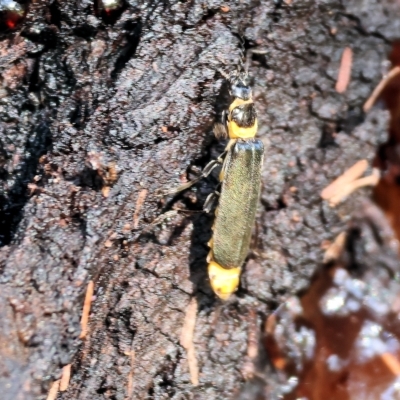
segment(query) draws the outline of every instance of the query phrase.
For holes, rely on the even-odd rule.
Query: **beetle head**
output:
[[[248,74],[244,72],[238,72],[240,73],[234,72],[236,73],[231,74],[229,78],[230,86],[230,92],[233,97],[238,98],[245,100],[249,100],[252,96],[252,91],[250,85]]]

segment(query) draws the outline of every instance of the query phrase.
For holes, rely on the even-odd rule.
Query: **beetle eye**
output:
[[[231,89],[230,91],[232,96],[235,97],[240,98],[244,100],[247,100],[251,98],[252,92],[250,87],[249,78],[247,74],[242,72],[242,73],[232,75],[230,79]]]
[[[234,97],[240,98],[244,100],[248,100],[251,96],[251,88],[248,86],[244,86],[242,82],[239,82],[239,84],[233,85],[232,84],[231,92]]]

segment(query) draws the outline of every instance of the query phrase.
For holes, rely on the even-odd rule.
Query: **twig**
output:
[[[328,200],[330,205],[333,207],[340,203],[345,198],[359,188],[366,186],[374,186],[379,182],[380,176],[380,172],[378,169],[374,168],[371,175],[363,178],[358,179],[365,171],[368,166],[368,162],[365,160],[360,160],[334,181],[321,191],[321,196],[324,200]]]
[[[103,186],[101,190],[103,197],[105,197],[105,198],[109,197],[110,189],[110,187],[108,186]]]
[[[191,379],[191,383],[196,387],[199,383],[199,377],[198,364],[197,360],[194,346],[193,341],[194,332],[196,320],[197,308],[197,302],[195,298],[193,298],[190,303],[187,309],[181,335],[180,342],[182,346],[186,349],[188,359],[189,371]]]
[[[371,95],[365,103],[363,107],[364,112],[368,112],[374,104],[377,99],[381,94],[383,90],[391,79],[392,79],[400,73],[400,67],[398,65],[394,68],[385,76],[382,79],[376,87]]]
[[[69,385],[71,370],[71,364],[68,364],[63,367],[63,369],[62,374],[60,382],[59,389],[61,391],[66,391]]]
[[[346,238],[346,232],[341,232],[335,239],[325,252],[323,259],[323,263],[327,263],[338,259],[344,247],[345,242]]]
[[[139,214],[144,202],[148,192],[147,189],[143,189],[139,194],[137,199],[135,212],[134,215],[133,219],[134,221],[134,228],[137,229],[139,225]]]
[[[368,167],[368,161],[364,159],[359,161],[352,166],[325,188],[321,192],[321,196],[324,200],[328,200],[338,192],[345,183],[351,182],[355,180],[361,176],[366,170]]]
[[[55,380],[57,381],[54,381],[48,393],[46,400],[56,400],[56,396],[57,397],[60,385],[60,380]]]
[[[380,171],[374,167],[372,174],[368,176],[346,184],[342,188],[339,193],[329,199],[329,204],[334,207],[338,204],[345,198],[356,190],[362,187],[369,186],[376,186],[380,179]]]
[[[381,354],[381,358],[384,363],[392,373],[396,376],[400,376],[400,363],[398,359],[392,354],[388,352],[386,352]]]
[[[346,47],[343,51],[336,86],[335,90],[339,93],[344,93],[346,90],[350,81],[352,65],[352,51],[350,47]]]
[[[127,396],[126,400],[130,400],[132,397],[133,391],[134,385],[133,387],[134,368],[135,354],[134,350],[130,350],[132,351],[125,353],[130,356],[130,362],[131,366],[130,371],[128,377],[127,392]]]
[[[81,320],[81,332],[79,337],[80,339],[84,339],[86,337],[88,329],[88,325],[89,315],[91,307],[92,299],[94,291],[94,283],[93,281],[89,281],[86,292],[84,303]]]
[[[251,310],[250,315],[252,319],[252,320],[249,327],[248,338],[247,355],[249,359],[254,360],[258,357],[258,341],[257,320],[257,316],[254,310]]]
[[[257,315],[253,307],[249,312],[248,332],[247,349],[247,355],[244,363],[242,369],[242,374],[246,380],[250,379],[256,374],[256,370],[255,363],[258,357],[259,349],[259,339],[257,321]]]

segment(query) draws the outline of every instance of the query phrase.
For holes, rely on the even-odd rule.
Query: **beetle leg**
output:
[[[143,229],[142,233],[148,233],[152,231],[155,227],[161,224],[165,221],[176,216],[177,215],[179,210],[170,210],[160,215],[156,218],[149,224]]]
[[[229,111],[226,110],[222,111],[221,122],[218,122],[214,124],[213,130],[215,137],[219,140],[227,139],[229,135],[228,132],[228,124],[227,126],[228,118],[228,112]]]
[[[222,123],[226,128],[228,121],[228,110],[223,110],[222,113]]]
[[[216,191],[214,192],[213,192],[209,195],[208,196],[204,204],[203,209],[206,213],[209,213],[213,207],[216,201],[220,194],[220,193]]]
[[[202,179],[210,175],[210,174],[216,167],[221,165],[226,154],[226,151],[220,155],[216,160],[213,160],[207,164],[205,168],[203,170],[200,176],[180,186],[175,189],[168,191],[168,190],[163,194],[166,195],[173,195],[178,193],[189,188],[198,182]]]
[[[228,133],[226,125],[221,123],[216,123],[214,126],[213,130],[215,137],[219,140],[223,140],[228,138]]]
[[[268,54],[268,50],[264,49],[257,49],[253,48],[255,49],[248,49],[246,52],[244,69],[247,74],[249,69],[251,63],[253,54],[263,55]]]

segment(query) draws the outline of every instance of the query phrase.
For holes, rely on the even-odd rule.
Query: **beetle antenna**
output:
[[[247,64],[246,60],[245,41],[244,36],[241,34],[239,34],[240,46],[240,56],[238,68],[238,73],[242,72],[242,71],[246,73],[247,75]]]
[[[219,72],[228,82],[230,78],[230,74],[228,74],[221,69],[217,69],[218,73]]]

